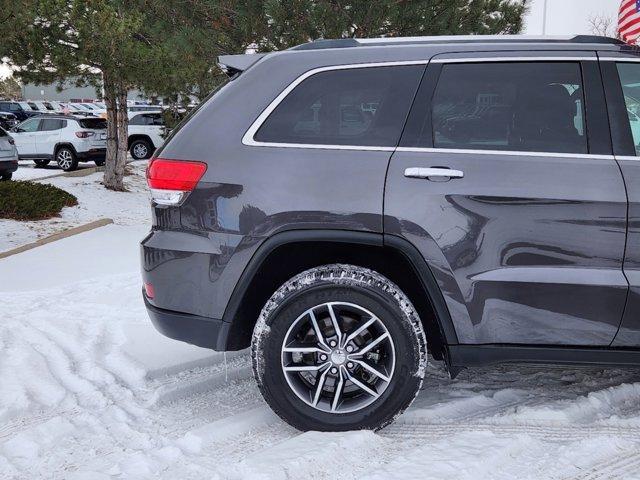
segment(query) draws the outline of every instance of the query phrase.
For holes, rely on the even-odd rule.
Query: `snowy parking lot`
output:
[[[133,164],[127,193],[106,192],[99,184],[101,173],[80,177],[57,177],[46,180],[78,196],[79,206],[66,209],[60,219],[23,224],[0,220],[0,251],[32,241],[38,236],[103,217],[113,218],[115,223],[0,260],[0,476],[4,479],[148,479],[289,479],[595,479],[640,479],[640,370],[535,366],[499,366],[464,371],[452,381],[438,362],[431,363],[423,389],[412,406],[393,424],[379,432],[317,433],[296,431],[270,412],[253,381],[247,352],[224,355],[170,340],[155,332],[146,315],[140,292],[138,243],[148,230],[149,214],[141,164]]]

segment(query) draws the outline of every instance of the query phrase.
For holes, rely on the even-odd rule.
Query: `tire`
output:
[[[150,158],[154,150],[153,145],[147,140],[139,139],[132,142],[130,146],[130,153],[132,157],[136,160],[141,160]]]
[[[64,146],[59,148],[56,152],[56,161],[59,167],[64,171],[73,171],[77,169],[78,165],[78,160],[76,155],[74,151],[68,147]]]
[[[47,166],[50,162],[50,160],[46,159],[37,159],[33,160],[36,166],[41,168]]]
[[[99,167],[105,165],[106,161],[105,159],[94,160],[95,165]]]
[[[253,332],[252,345],[252,359],[254,375],[264,398],[277,415],[299,430],[340,431],[359,429],[377,430],[389,424],[412,403],[420,389],[424,378],[427,360],[427,344],[421,321],[411,302],[397,286],[383,276],[371,270],[350,265],[335,264],[313,268],[290,279],[275,292],[263,308]],[[335,393],[342,377],[343,390],[337,400]],[[363,367],[362,362],[375,369],[376,375]],[[337,337],[334,318],[341,332],[341,337]],[[311,367],[313,371],[296,371]],[[376,345],[368,351],[369,344]],[[322,335],[324,342],[317,341]],[[352,338],[359,330],[363,332]],[[306,353],[297,352],[302,348]]]
[[[1,175],[0,176],[0,180],[3,181],[8,181],[12,179],[12,173],[6,173]]]

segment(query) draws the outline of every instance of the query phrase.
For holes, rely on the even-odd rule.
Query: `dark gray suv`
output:
[[[338,430],[381,427],[392,421],[415,398],[424,378],[428,353],[444,361],[453,377],[463,367],[499,362],[640,365],[640,50],[603,37],[533,38],[504,36],[417,38],[317,41],[282,52],[221,57],[219,61],[232,80],[212,95],[170,139],[151,162],[147,174],[153,198],[153,230],[142,242],[144,298],[154,325],[167,336],[220,351],[252,348],[255,377],[266,400],[280,417],[299,429]]]

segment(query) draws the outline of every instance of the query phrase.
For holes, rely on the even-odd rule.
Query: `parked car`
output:
[[[221,351],[252,348],[254,374],[264,398],[278,415],[300,430],[378,429],[389,423],[412,402],[421,387],[429,354],[443,362],[454,377],[461,368],[503,362],[640,366],[640,170],[640,130],[631,127],[625,98],[640,98],[640,53],[615,39],[582,36],[550,39],[505,36],[322,40],[277,53],[220,57],[220,63],[234,79],[209,98],[164,144],[147,169],[154,213],[152,230],[142,242],[143,295],[152,321],[166,336]]]
[[[151,157],[154,151],[163,144],[164,124],[163,116],[161,111],[140,113],[136,112],[129,112],[128,145],[131,156],[135,159],[146,159]]]
[[[20,159],[32,159],[37,166],[46,166],[52,159],[65,171],[75,170],[80,162],[94,161],[97,166],[105,164],[106,148],[106,121],[98,118],[79,118],[74,116],[56,115],[47,115],[29,119],[15,127],[12,132]]]
[[[37,111],[41,114],[48,114],[55,113],[55,109],[53,107],[49,102],[43,101],[30,101],[28,102],[27,102],[33,109]]]
[[[4,181],[11,180],[13,174],[18,168],[18,155],[12,137],[2,128],[0,128],[0,180]]]
[[[24,108],[20,103],[11,101],[0,101],[0,111],[8,112],[14,114],[19,121],[23,121],[35,115],[38,115],[38,113],[29,108],[29,109]]]
[[[158,105],[134,105],[128,107],[128,111],[131,112],[154,112],[162,109],[162,107]]]
[[[17,125],[18,121],[15,115],[11,113],[7,112],[0,112],[0,127],[5,130],[9,130]]]

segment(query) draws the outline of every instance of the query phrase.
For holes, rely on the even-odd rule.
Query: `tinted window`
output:
[[[624,95],[626,107],[636,152],[636,155],[640,155],[640,65],[629,63],[619,63],[617,66]]]
[[[435,148],[530,151],[569,153],[588,153],[586,134],[582,81],[579,63],[554,63],[517,63],[451,64],[444,65],[432,102],[432,131],[422,132],[421,146],[429,146],[432,141]]]
[[[4,129],[0,128],[0,137],[4,137],[8,136],[8,134]]]
[[[107,129],[107,120],[100,118],[88,118],[86,119],[78,120],[78,122],[82,128],[93,129]]]
[[[161,114],[141,114],[133,116],[128,124],[132,125],[152,125],[159,126],[163,125],[163,122]]]
[[[303,81],[277,106],[255,135],[257,141],[282,143],[369,146],[396,146],[424,66],[392,66],[329,71],[316,74]]]
[[[57,119],[41,119],[40,131],[50,131],[62,129],[66,124],[65,120]]]

